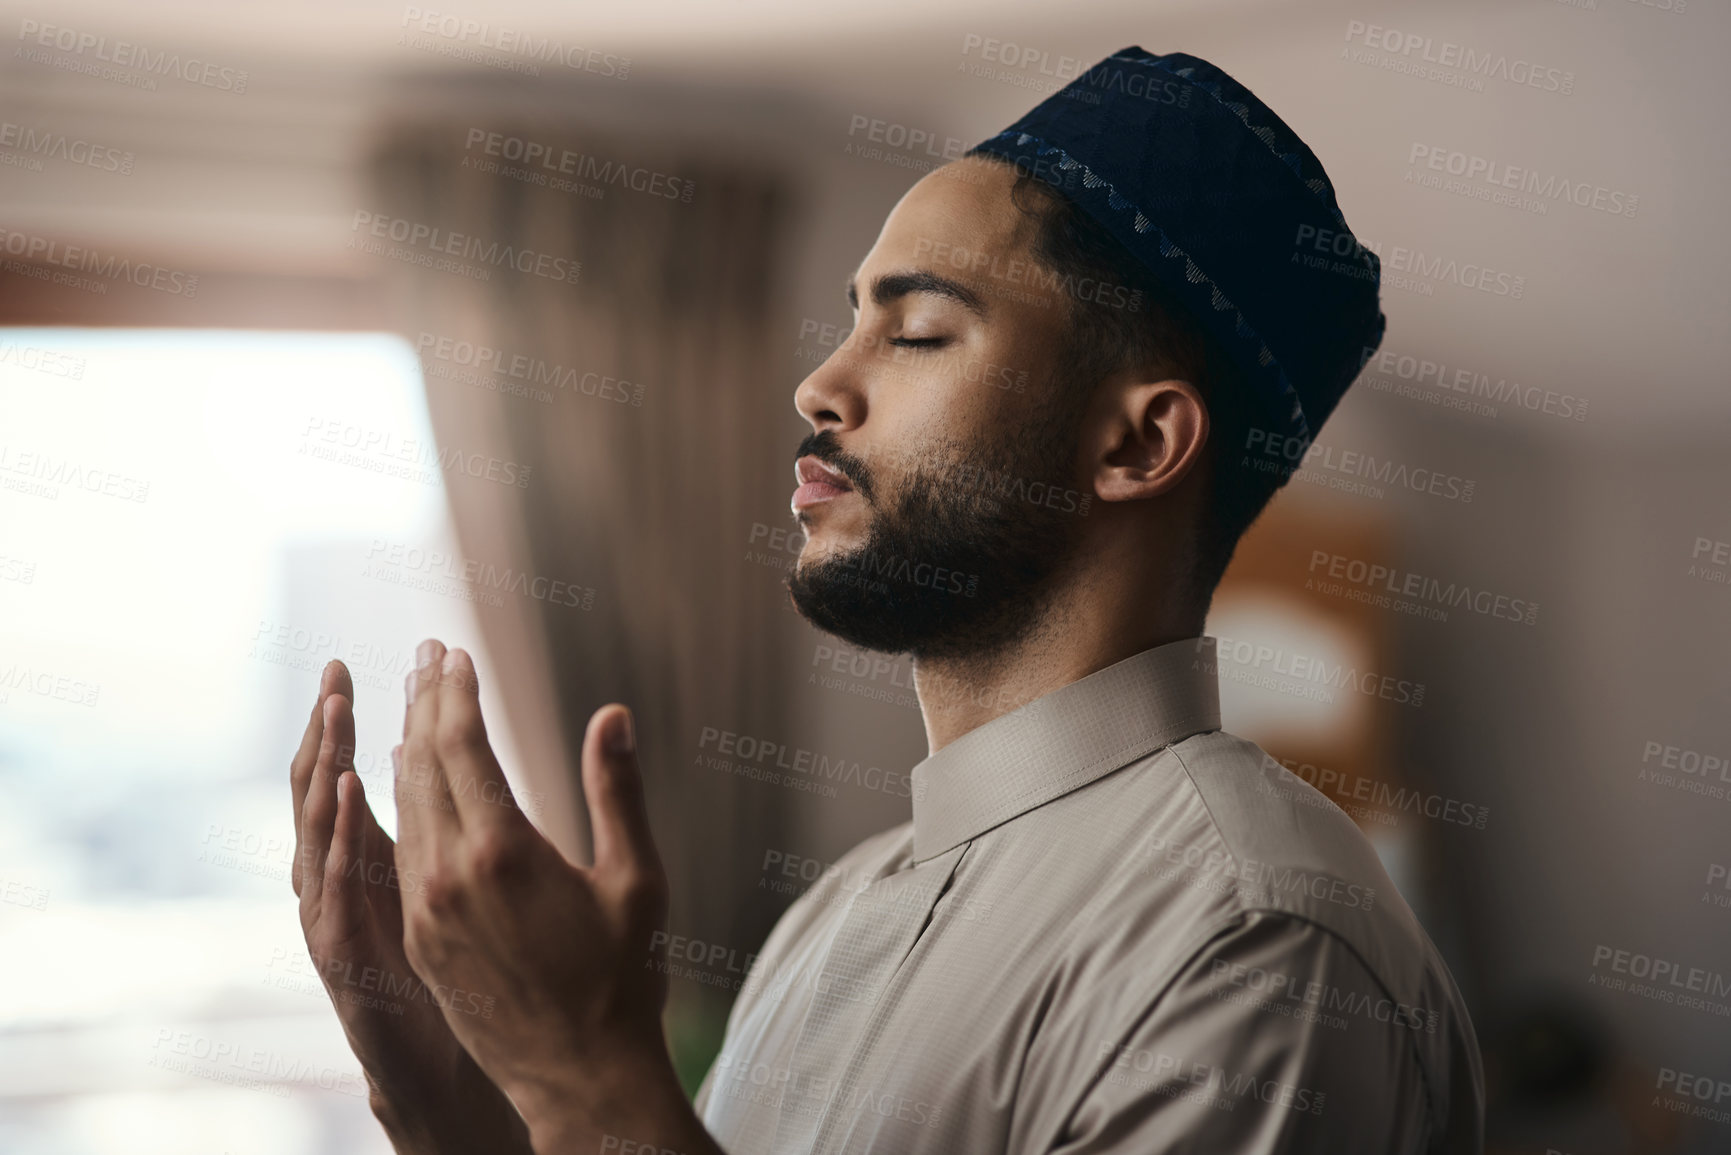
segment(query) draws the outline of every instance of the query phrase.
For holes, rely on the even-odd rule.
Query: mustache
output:
[[[869,503],[876,499],[869,469],[863,460],[847,452],[840,446],[838,437],[831,429],[805,435],[795,452],[796,459],[808,455],[813,456],[844,475]]]

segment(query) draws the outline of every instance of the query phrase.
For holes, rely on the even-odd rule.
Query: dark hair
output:
[[[1207,490],[1211,514],[1201,525],[1193,580],[1205,607],[1241,539],[1291,471],[1244,468],[1239,451],[1261,415],[1251,404],[1253,393],[1245,374],[1195,316],[1099,223],[1064,195],[1023,170],[1011,191],[1014,203],[1038,219],[1031,249],[1037,261],[1070,284],[1089,277],[1114,289],[1089,300],[1068,293],[1071,320],[1068,347],[1062,351],[1066,377],[1091,386],[1122,367],[1139,366],[1192,383],[1204,399],[1210,419]],[[1136,310],[1105,303],[1108,296],[1114,301],[1135,300]]]

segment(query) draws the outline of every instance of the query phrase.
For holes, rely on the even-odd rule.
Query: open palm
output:
[[[527,1129],[509,1101],[479,1069],[450,1030],[436,996],[410,966],[404,947],[402,888],[421,885],[421,879],[398,875],[394,843],[371,813],[360,778],[351,770],[355,745],[351,678],[341,662],[327,666],[305,734],[290,768],[298,838],[292,876],[309,953],[333,1001],[345,1033],[369,1080],[371,1105],[400,1151],[529,1150]]]

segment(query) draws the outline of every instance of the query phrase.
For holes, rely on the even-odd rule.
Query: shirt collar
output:
[[[916,862],[941,854],[1017,816],[1086,785],[1166,745],[1196,733],[1220,729],[1215,637],[1203,636],[1158,645],[1099,670],[975,728],[915,765],[912,771],[913,857]]]

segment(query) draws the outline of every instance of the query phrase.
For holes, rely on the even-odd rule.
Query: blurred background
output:
[[[285,773],[325,661],[342,657],[356,674],[360,774],[391,829],[389,757],[414,644],[435,635],[476,653],[493,734],[526,810],[575,859],[588,844],[573,755],[592,709],[622,699],[637,712],[657,838],[674,880],[670,931],[713,946],[714,966],[673,980],[665,1026],[688,1090],[703,1077],[752,954],[801,887],[858,840],[910,816],[894,784],[926,751],[908,662],[855,653],[799,620],[781,586],[800,542],[786,508],[799,420],[791,391],[846,335],[844,283],[905,189],[1120,46],[1204,55],[1256,90],[1323,158],[1349,223],[1383,258],[1388,338],[1306,457],[1261,446],[1272,468],[1302,465],[1243,546],[1214,604],[1225,720],[1349,811],[1373,840],[1465,991],[1485,1051],[1494,1152],[1731,1151],[1731,392],[1727,390],[1727,10],[1704,0],[1538,0],[1441,4],[1164,0],[1057,5],[977,0],[825,7],[785,2],[220,5],[0,3],[0,556],[0,1152],[278,1154],[388,1151],[301,938],[287,875],[293,838]],[[815,783],[774,769],[804,751],[892,773]]]

